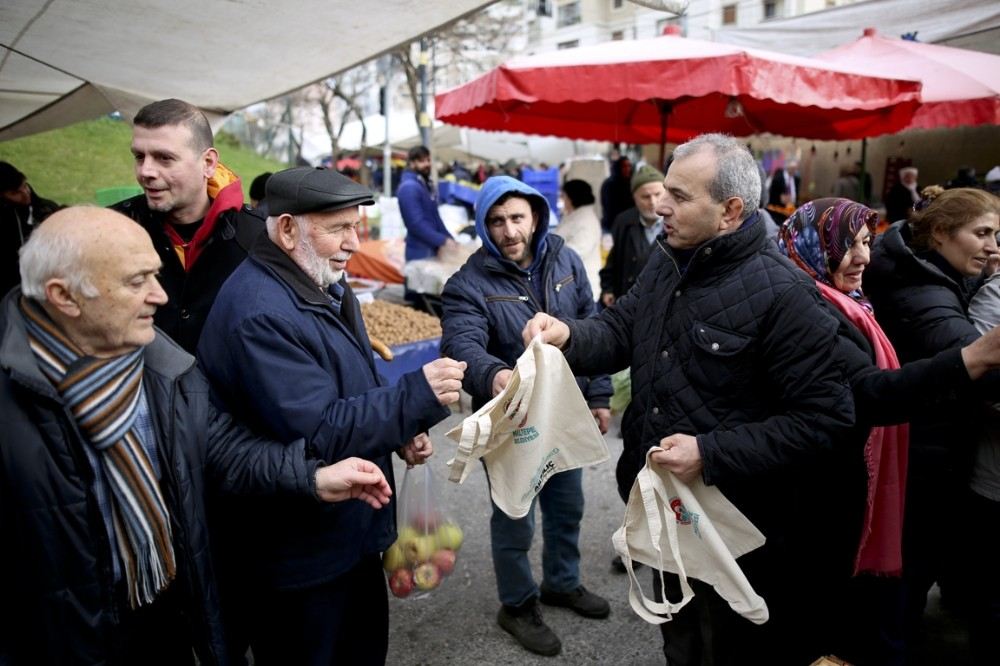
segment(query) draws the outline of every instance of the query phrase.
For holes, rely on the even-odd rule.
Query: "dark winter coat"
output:
[[[185,271],[169,237],[165,234],[163,215],[149,209],[144,195],[140,195],[113,205],[112,209],[124,214],[142,225],[149,234],[162,263],[159,280],[169,298],[168,302],[159,308],[154,317],[155,324],[191,354],[195,353],[203,325],[219,290],[228,277],[245,258],[256,239],[264,230],[264,220],[248,208],[224,210],[220,213],[211,239],[189,271]]]
[[[766,237],[764,226],[751,217],[738,231],[706,241],[695,252],[683,274],[673,250],[661,235],[637,284],[611,308],[588,320],[568,322],[572,334],[566,356],[577,372],[617,371],[631,366],[632,401],[623,418],[624,450],[616,468],[620,494],[626,497],[650,447],[674,432],[697,436],[705,483],[717,486],[773,543],[795,529],[795,514],[809,510],[795,500],[816,478],[836,441],[848,432],[854,421],[853,401],[840,364],[831,353],[836,343],[837,322],[826,314],[813,282],[781,256]]]
[[[441,406],[420,369],[404,375],[396,386],[386,386],[377,373],[357,300],[346,283],[341,317],[334,312],[328,296],[265,235],[260,237],[250,256],[222,287],[206,323],[197,356],[220,402],[258,433],[287,443],[306,436],[321,457],[331,462],[355,455],[377,463],[392,484],[391,454],[415,435],[427,430],[452,412]],[[330,581],[354,567],[362,555],[382,552],[396,539],[395,518],[391,506],[378,511],[361,502],[314,506],[304,510],[285,502],[271,501],[230,510],[219,526],[256,583],[272,588],[300,588]]]
[[[424,259],[435,256],[439,248],[452,238],[440,216],[436,201],[432,196],[424,179],[413,170],[404,170],[397,193],[401,215],[407,230],[405,242],[405,261]]]
[[[877,320],[889,338],[903,364],[930,357],[945,349],[957,350],[976,340],[980,335],[966,313],[974,283],[946,267],[943,259],[935,263],[915,253],[909,246],[910,231],[906,221],[898,221],[876,238],[872,250],[871,262],[864,274],[864,289],[872,303]],[[962,478],[968,472],[975,442],[981,434],[982,418],[977,409],[982,397],[995,399],[1000,393],[1000,377],[994,372],[974,383],[939,397],[911,419],[910,478],[919,480],[940,475]]]
[[[912,211],[914,203],[911,191],[901,183],[895,183],[889,190],[885,198],[886,218],[890,223],[901,220],[907,220],[910,211]],[[917,184],[916,191],[921,192],[921,187]]]
[[[587,317],[595,310],[592,294],[581,259],[559,236],[547,234],[548,204],[534,189],[510,178],[488,180],[477,204],[476,229],[484,244],[446,284],[442,296],[442,354],[468,363],[462,387],[473,397],[473,406],[477,409],[491,399],[493,378],[501,369],[512,369],[524,349],[522,330],[529,319],[539,312],[545,312],[563,320]],[[504,258],[490,237],[485,225],[485,215],[496,200],[512,188],[534,199],[545,212],[532,239],[536,261],[540,269],[542,300],[532,281],[534,275]],[[612,391],[610,380],[605,374],[592,377],[578,377],[578,382],[591,408],[607,408]]]
[[[602,294],[611,293],[617,298],[627,293],[644,267],[653,246],[647,240],[638,209],[633,206],[616,217],[612,228],[613,244],[604,266],[600,271],[601,290]]]
[[[9,290],[20,283],[19,264],[19,249],[27,240],[34,229],[51,214],[62,208],[58,203],[39,197],[32,189],[30,211],[28,206],[20,206],[0,201],[0,299],[4,296]]]
[[[106,664],[118,615],[113,597],[112,547],[92,490],[93,471],[82,447],[88,446],[52,384],[41,373],[28,346],[23,320],[17,305],[18,289],[0,304],[0,432],[0,588],[0,664]],[[290,447],[257,439],[210,405],[208,383],[194,365],[194,359],[161,334],[145,350],[144,388],[153,419],[162,473],[160,481],[173,526],[179,577],[170,586],[182,596],[185,615],[201,664],[227,663],[203,500],[209,487],[223,492],[245,494],[296,493],[298,506],[311,507],[317,461],[307,462],[301,440]],[[163,641],[179,640],[177,636],[164,636]]]

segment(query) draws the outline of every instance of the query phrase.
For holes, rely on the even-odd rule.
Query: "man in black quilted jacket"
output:
[[[736,614],[710,586],[694,580],[695,598],[661,628],[668,664],[809,664],[822,650],[809,625],[811,604],[822,604],[813,587],[825,574],[810,563],[810,553],[824,546],[808,522],[816,491],[836,492],[835,483],[822,475],[836,439],[854,422],[852,395],[832,354],[837,325],[821,308],[817,291],[771,245],[755,212],[761,188],[757,167],[746,146],[730,137],[710,133],[677,148],[657,208],[665,227],[633,289],[594,319],[562,322],[540,313],[525,327],[525,340],[540,332],[544,340],[563,348],[576,373],[614,372],[630,366],[634,399],[623,417],[624,450],[617,466],[618,489],[625,499],[650,447],[662,447],[651,459],[687,482],[699,478],[717,487],[766,535],[767,544],[737,560],[751,583],[768,604],[771,620],[758,626]],[[667,577],[667,596],[679,600],[676,576]]]

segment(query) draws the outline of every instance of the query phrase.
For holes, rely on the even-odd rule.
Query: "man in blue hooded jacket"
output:
[[[510,379],[517,359],[525,350],[520,331],[537,312],[574,319],[589,316],[595,307],[582,259],[557,236],[548,236],[549,207],[544,197],[534,189],[509,176],[497,176],[485,182],[476,203],[476,230],[484,244],[447,283],[443,292],[442,353],[456,360],[468,362],[463,384],[477,409],[503,390]],[[497,622],[531,652],[552,656],[561,650],[561,641],[543,621],[538,603],[567,607],[585,617],[604,618],[610,613],[609,602],[580,585],[578,536],[583,512],[582,469],[555,474],[544,486],[538,498],[544,524],[543,579],[540,589],[533,579],[528,554],[534,534],[534,510],[521,519],[511,519],[494,504],[491,520],[492,554],[501,606]],[[602,433],[607,431],[611,382],[605,374],[591,378],[577,378]]]

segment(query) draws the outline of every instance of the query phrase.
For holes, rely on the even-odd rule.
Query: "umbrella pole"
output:
[[[867,139],[863,137],[861,147],[859,183],[858,186],[859,188],[858,201],[867,206],[871,201],[866,200],[865,191],[867,147]]]
[[[667,140],[667,128],[668,118],[671,108],[670,104],[664,101],[659,101],[657,106],[660,114],[660,145],[659,164],[658,168],[665,170],[665,148]]]

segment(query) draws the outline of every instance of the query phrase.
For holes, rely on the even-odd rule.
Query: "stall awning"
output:
[[[493,0],[429,0],[416,4],[406,0],[382,0],[376,5],[343,0],[293,0],[277,3],[255,0],[208,2],[200,0],[132,0],[123,3],[104,0],[4,0],[0,5],[0,141],[50,129],[117,110],[129,117],[149,101],[172,97],[184,99],[217,116],[284,93],[352,67],[485,6]]]

